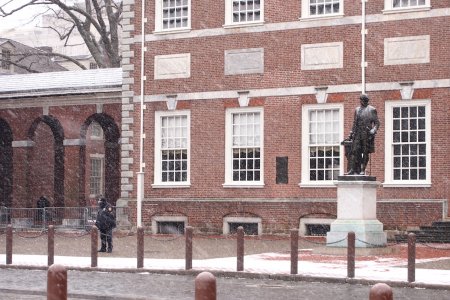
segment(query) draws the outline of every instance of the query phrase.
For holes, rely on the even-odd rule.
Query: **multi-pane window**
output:
[[[393,130],[392,134],[393,160],[393,180],[426,180],[426,175],[427,165],[426,158],[427,154],[426,147],[426,110],[425,106],[407,106],[403,107],[393,107]]]
[[[186,28],[188,26],[189,12],[189,7],[188,0],[162,0],[162,28],[165,29]]]
[[[226,165],[226,184],[261,184],[263,181],[263,157],[262,153],[263,147],[263,132],[262,115],[263,113],[261,109],[239,109],[237,110],[229,110],[227,113],[227,138],[226,142],[227,148]]]
[[[425,6],[426,4],[426,0],[393,0],[393,8],[403,8],[421,6]]]
[[[391,10],[396,11],[400,10],[421,9],[431,9],[430,0],[385,0],[385,10],[387,11]]]
[[[6,49],[2,49],[1,56],[1,68],[6,70],[10,70],[11,65],[10,60],[11,62],[11,51],[10,51]]]
[[[226,4],[225,11],[225,25],[234,26],[239,26],[247,24],[258,24],[264,21],[264,0],[226,0],[225,3]]]
[[[310,16],[318,16],[331,14],[335,14],[340,12],[340,4],[341,0],[310,0],[309,10],[310,12]]]
[[[155,184],[187,184],[189,181],[189,129],[190,127],[189,116],[186,112],[168,113],[165,116],[162,112],[158,112],[156,119],[156,133],[157,141],[155,155]]]
[[[191,4],[191,0],[156,0],[155,15],[155,32],[168,31],[185,30],[190,28]]]
[[[261,19],[261,5],[260,0],[233,0],[233,23],[249,22],[260,21]]]
[[[302,3],[302,18],[311,18],[331,16],[342,15],[343,13],[343,0],[303,0]]]
[[[100,124],[96,122],[92,122],[90,126],[91,135],[90,135],[92,139],[102,139],[103,137],[103,130]]]
[[[308,105],[303,107],[302,142],[302,183],[307,184],[331,184],[339,175],[341,171],[342,159],[341,147],[343,119],[341,105]]]
[[[310,181],[336,180],[340,170],[340,143],[339,139],[340,135],[340,130],[339,109],[318,109],[309,111],[309,177]]]
[[[236,113],[232,115],[232,126],[233,130],[232,135],[233,147],[233,181],[260,181],[261,177],[261,163],[260,142],[261,138],[260,133],[261,124],[260,123],[260,112],[249,112],[247,113]]]
[[[90,62],[89,65],[89,69],[98,69],[98,67],[97,63],[94,62]]]
[[[104,183],[103,176],[104,172],[103,171],[103,162],[104,162],[103,158],[97,157],[91,157],[90,162],[90,182],[89,180],[90,186],[90,195],[95,196],[97,196],[103,194],[103,181]]]
[[[430,143],[430,127],[431,121],[429,101],[422,101],[418,100],[410,103],[390,102],[386,104],[386,170],[385,179],[387,183],[404,183],[409,184],[422,183],[426,184],[430,183],[430,158],[431,154]]]

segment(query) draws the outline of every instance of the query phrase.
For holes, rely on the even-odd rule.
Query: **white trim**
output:
[[[344,55],[343,42],[334,42],[330,43],[304,44],[301,45],[301,70],[313,70],[332,69],[336,69],[343,68]],[[323,62],[324,58],[330,61]],[[334,57],[335,61],[331,61]]]
[[[154,216],[150,219],[152,220],[151,226],[152,232],[153,234],[157,234],[157,223],[160,222],[183,222],[185,227],[185,229],[188,223],[188,218],[184,216]]]
[[[249,90],[249,98],[262,97],[276,97],[287,96],[310,95],[315,95],[316,93],[315,86],[302,86],[298,87],[280,88],[258,89]],[[218,100],[236,98],[236,90],[224,90],[220,91],[197,92],[187,93],[177,93],[177,101],[190,100]],[[414,89],[446,88],[450,88],[450,78],[448,79],[442,79],[422,80],[414,81]],[[366,83],[366,92],[400,90],[401,87],[398,81],[391,81],[393,82]],[[340,85],[329,85],[327,91],[328,94],[339,93],[346,93],[361,92],[361,84],[344,84]],[[156,102],[165,101],[166,97],[166,94],[157,94],[153,95],[145,95],[145,102]],[[134,95],[133,102],[140,102],[140,97]]]
[[[190,187],[190,166],[191,156],[190,147],[191,139],[190,135],[191,127],[191,114],[190,110],[180,110],[176,111],[155,111],[155,129],[154,136],[155,140],[154,157],[154,182],[151,186],[154,188],[186,188]],[[186,116],[187,120],[187,180],[184,182],[162,182],[161,173],[161,161],[160,157],[161,149],[161,119],[164,117],[169,117],[172,116]]]
[[[156,0],[155,3],[155,32],[153,33],[172,33],[185,32],[190,30],[191,28],[191,11],[192,9],[191,0],[188,0],[188,19],[187,26],[185,27],[175,28],[163,29],[162,22],[162,11],[163,7],[162,6],[162,1],[164,0]]]
[[[301,1],[301,15],[300,19],[303,20],[315,20],[327,18],[343,17],[344,15],[344,0],[340,0],[339,7],[339,12],[337,13],[326,14],[320,15],[310,15],[310,0],[305,0]]]
[[[262,235],[262,219],[259,217],[224,217],[223,220],[223,234],[226,235],[230,234],[230,223],[256,223],[258,227],[258,235]]]
[[[236,22],[238,23],[233,22],[232,3],[233,0],[225,0],[225,24],[222,26],[225,28],[247,27],[252,26],[259,26],[263,24],[264,22],[264,0],[260,0],[260,20],[248,22]]]
[[[90,169],[89,167],[90,172],[89,181],[89,198],[94,198],[99,196],[100,195],[104,194],[105,188],[105,154],[94,153],[89,155],[89,163]],[[100,184],[99,192],[97,193],[91,193],[91,181],[93,176],[92,175],[92,161],[93,159],[101,161],[100,162]]]
[[[264,109],[261,107],[246,107],[244,108],[230,108],[226,110],[225,125],[225,181],[222,187],[250,188],[260,188],[264,186]],[[236,181],[233,181],[233,170],[232,166],[233,162],[232,139],[232,115],[236,113],[244,113],[247,112],[256,112],[260,113],[260,142],[259,146],[260,150],[260,181],[244,181],[240,182]]]
[[[299,21],[274,23],[255,24],[251,24],[247,26],[223,26],[226,28],[212,28],[179,32],[176,34],[149,34],[145,36],[146,42],[177,39],[205,38],[208,37],[229,35],[238,34],[259,33],[279,31],[285,31],[303,29],[322,27],[330,27],[356,25],[361,24],[361,16],[336,17],[312,18]],[[377,14],[367,15],[366,19],[366,23],[376,23],[433,18],[446,17],[450,14],[450,8],[440,8],[426,11],[413,11],[406,13],[398,14]],[[134,43],[140,43],[141,36],[137,34],[134,38]]]
[[[86,145],[86,143],[85,139],[64,139],[63,141],[63,145],[66,146],[81,146]]]
[[[431,187],[431,135],[432,131],[431,124],[431,100],[427,99],[422,100],[409,100],[385,101],[385,154],[385,173],[383,187]],[[427,165],[426,174],[426,180],[407,181],[397,180],[393,180],[392,143],[392,134],[393,130],[392,125],[392,121],[393,117],[392,112],[392,107],[407,107],[415,105],[424,105],[426,108],[425,116],[426,136],[426,167]]]
[[[420,11],[429,10],[431,9],[430,0],[425,0],[425,5],[420,5],[408,7],[394,8],[393,5],[393,0],[384,0],[384,9],[382,12],[386,14],[393,13],[413,12]]]
[[[35,146],[35,142],[31,140],[23,140],[19,141],[12,141],[12,147],[15,148],[19,148],[23,147],[25,148],[29,147],[33,147]]]
[[[309,166],[309,113],[311,110],[330,109],[339,109],[339,141],[342,141],[344,136],[344,107],[342,103],[330,103],[328,104],[308,104],[302,106],[302,119],[301,130],[302,135],[301,140],[301,181],[299,184],[300,187],[331,187],[335,188],[335,180],[325,181],[310,181]],[[344,150],[342,146],[340,146],[340,154],[339,158],[340,160],[339,173],[342,174],[344,170]]]

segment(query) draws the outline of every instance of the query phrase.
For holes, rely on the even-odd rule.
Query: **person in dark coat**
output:
[[[39,209],[38,212],[38,220],[40,221],[44,220],[44,218],[45,208],[50,206],[50,202],[49,201],[45,196],[41,196],[37,201],[37,208]]]
[[[363,94],[360,97],[360,106],[355,109],[353,127],[348,139],[352,141],[350,161],[350,169],[346,175],[365,175],[366,166],[369,160],[369,154],[374,152],[374,142],[375,136],[380,126],[380,123],[378,118],[376,109],[372,106],[368,105],[369,99],[367,95]]]
[[[112,206],[108,203],[106,199],[102,197],[98,200],[99,209],[97,215],[95,226],[99,229],[100,233],[101,241],[101,247],[97,252],[106,252],[111,253],[113,248],[112,237],[112,231],[116,226],[116,221],[114,212]]]

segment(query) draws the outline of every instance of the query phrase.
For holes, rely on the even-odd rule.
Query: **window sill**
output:
[[[157,30],[153,31],[153,34],[158,35],[167,35],[172,34],[187,33],[191,32],[191,28],[182,28],[180,29],[162,30]]]
[[[157,184],[152,184],[151,186],[156,189],[159,188],[165,189],[174,188],[190,188],[190,183],[173,183],[167,184],[159,183]]]
[[[431,187],[431,183],[397,183],[389,182],[386,182],[382,183],[382,186],[388,188],[415,188],[413,187],[420,188],[427,188]]]
[[[224,183],[222,186],[225,188],[264,188],[264,183],[253,183],[255,184],[247,183],[242,184],[238,183]]]
[[[429,6],[423,6],[421,7],[402,8],[394,8],[386,9],[381,12],[384,14],[390,14],[401,13],[416,12],[427,11],[431,10],[431,7]]]
[[[330,15],[314,16],[310,16],[302,17],[298,20],[303,21],[314,21],[328,19],[336,19],[343,18],[344,16],[344,14],[332,14],[334,15]]]
[[[331,181],[333,182],[320,183],[314,182],[303,183],[299,183],[298,186],[301,188],[336,188],[335,181]]]
[[[229,29],[245,27],[263,26],[264,25],[264,21],[259,21],[257,22],[246,23],[228,24],[224,24],[222,27],[225,29]]]

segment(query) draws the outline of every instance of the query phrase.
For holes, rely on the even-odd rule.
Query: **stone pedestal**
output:
[[[339,176],[337,184],[337,219],[330,225],[330,232],[327,233],[327,246],[332,247],[347,247],[347,234],[351,231],[355,232],[356,240],[355,247],[368,248],[385,246],[387,241],[386,233],[383,232],[383,224],[376,219],[376,189],[379,185],[375,178],[370,176]]]

